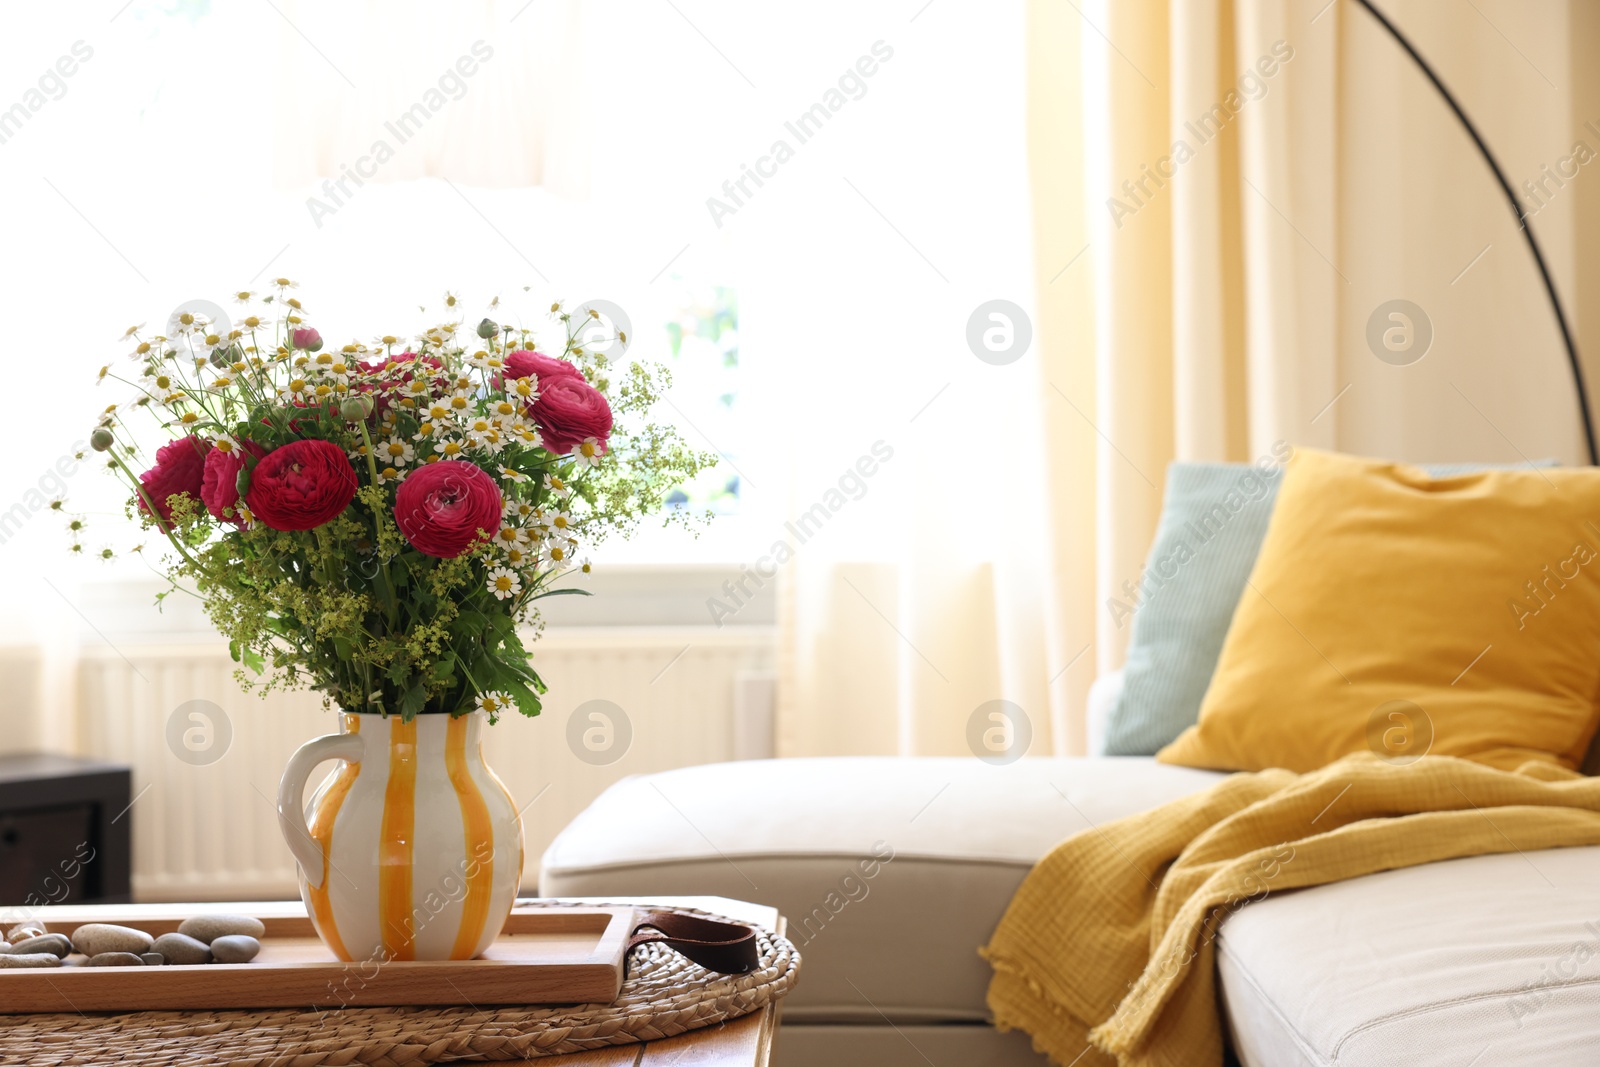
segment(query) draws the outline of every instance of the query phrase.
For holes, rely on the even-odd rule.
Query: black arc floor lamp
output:
[[[1596,436],[1585,380],[1570,327],[1544,257],[1524,210],[1506,176],[1481,135],[1460,104],[1435,71],[1406,36],[1369,0],[1354,0],[1363,8],[1391,35],[1423,72],[1448,105],[1467,132],[1496,179],[1510,206],[1540,274],[1561,334],[1573,380],[1591,466],[1600,466],[1600,453],[1597,449]]]

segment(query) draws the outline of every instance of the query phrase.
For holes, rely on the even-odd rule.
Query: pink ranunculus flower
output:
[[[401,532],[418,551],[437,558],[455,558],[495,533],[500,527],[503,496],[495,480],[473,463],[463,460],[445,460],[426,465],[414,471],[398,487],[394,512],[396,522]]]
[[[321,335],[315,328],[307,327],[293,329],[291,336],[291,344],[293,348],[308,351],[319,351],[323,344]]]
[[[325,440],[303,439],[291,442],[269,452],[256,463],[244,500],[253,516],[268,527],[282,531],[310,530],[332,520],[344,511],[358,491],[357,478],[348,457],[337,445]]]
[[[542,380],[539,395],[529,409],[529,415],[537,422],[545,449],[560,455],[568,454],[588,439],[594,439],[596,449],[603,454],[608,448],[608,438],[613,426],[613,415],[606,398],[580,377],[576,379],[562,376]]]
[[[583,381],[583,374],[572,363],[534,351],[526,350],[515,350],[504,359],[504,377],[509,380],[517,380],[533,374],[543,381],[559,377],[567,377]]]
[[[169,498],[182,493],[199,499],[201,493],[205,461],[211,446],[199,437],[189,435],[170,441],[159,448],[156,455],[156,465],[139,476],[144,493],[139,500],[140,508],[148,513],[150,509],[143,498],[148,497],[160,519],[168,523],[172,519]]]
[[[200,497],[210,513],[219,520],[237,525],[243,524],[239,506],[240,498],[237,488],[238,473],[246,466],[245,452],[258,459],[266,453],[266,449],[252,441],[242,441],[227,450],[215,446],[206,456]]]

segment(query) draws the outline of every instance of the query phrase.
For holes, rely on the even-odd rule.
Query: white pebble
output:
[[[63,959],[73,951],[73,945],[66,936],[59,934],[43,934],[11,944],[10,951],[17,955],[50,952]]]
[[[138,955],[125,952],[109,952],[97,955],[89,959],[84,965],[90,967],[127,966],[145,966],[145,961]]]
[[[243,935],[259,939],[265,932],[264,924],[258,919],[248,916],[233,914],[198,915],[184,921],[178,928],[178,932],[207,944],[222,936]]]
[[[78,927],[72,936],[72,943],[76,950],[90,957],[109,952],[125,952],[140,954],[151,949],[153,938],[146,932],[118,925],[93,923]]]
[[[169,965],[197,965],[211,962],[212,952],[206,944],[181,933],[167,933],[154,940],[152,950],[162,955]]]
[[[250,962],[260,952],[261,944],[255,937],[244,935],[224,935],[213,941],[210,948],[215,961],[220,964],[242,964]]]
[[[19,968],[50,968],[63,966],[62,959],[52,953],[34,953],[32,954],[8,954],[0,955],[0,969]]]

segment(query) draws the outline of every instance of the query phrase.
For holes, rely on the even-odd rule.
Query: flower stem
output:
[[[168,540],[188,562],[209,579],[213,577],[176,537],[168,521],[164,519],[145,489],[143,484],[112,449],[108,454],[112,460],[129,478],[137,494],[144,503],[151,517]]]
[[[397,623],[397,607],[395,603],[395,588],[389,574],[386,561],[382,558],[381,543],[381,518],[374,512],[373,519],[374,551],[387,593],[385,601],[386,614],[391,628]],[[380,485],[375,460],[374,448],[364,417],[358,423],[365,448],[365,455],[372,486]]]

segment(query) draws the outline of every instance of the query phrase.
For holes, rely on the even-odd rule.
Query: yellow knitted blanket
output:
[[[1302,776],[1279,770],[1234,775],[1203,792],[1079,834],[1062,843],[1036,865],[1017,892],[984,952],[994,969],[987,1000],[998,1027],[1029,1032],[1037,1049],[1072,1067],[1204,1067],[1223,1063],[1223,1033],[1214,983],[1213,942],[1221,922],[1236,909],[1271,893],[1461,856],[1600,844],[1600,781],[1541,762],[1507,772],[1450,757],[1429,757],[1402,767],[1363,753]]]

